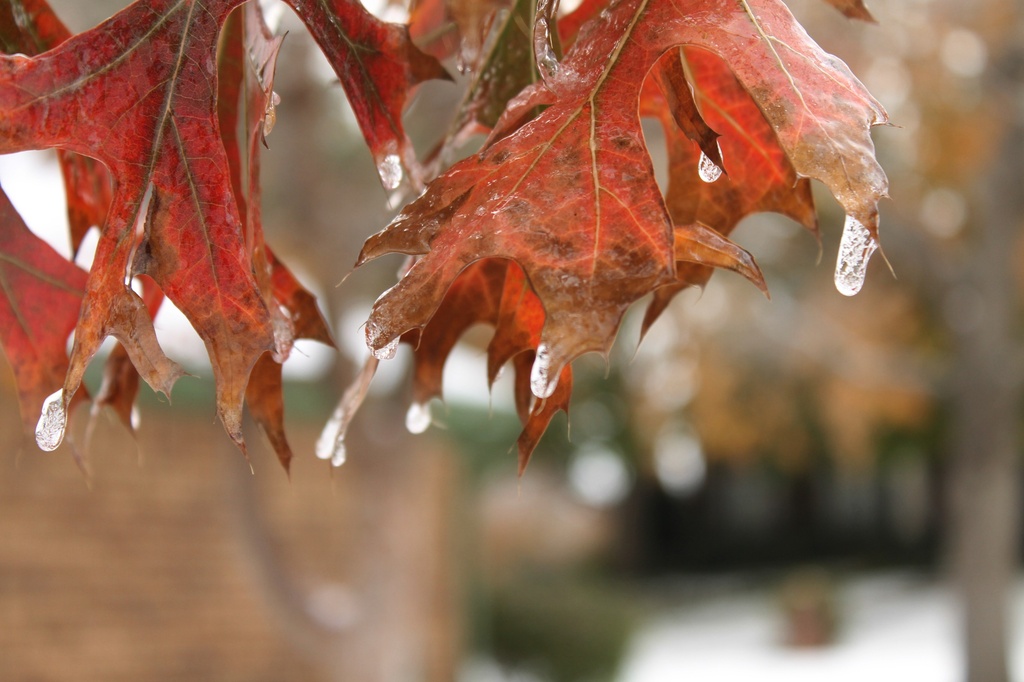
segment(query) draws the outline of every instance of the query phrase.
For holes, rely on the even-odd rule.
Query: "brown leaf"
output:
[[[91,433],[103,407],[111,407],[125,428],[134,435],[133,413],[139,386],[139,375],[122,345],[117,343],[105,362],[101,388],[94,399],[91,411],[88,433]],[[86,444],[92,439],[87,435]]]
[[[641,100],[641,115],[649,115],[652,108],[661,116],[671,116],[679,132],[697,144],[703,154],[720,168],[724,165],[717,140],[720,135],[708,125],[699,110],[685,72],[684,65],[683,48],[677,48],[668,52],[653,68]],[[649,84],[656,84],[663,98],[652,102],[653,96],[647,89]],[[679,135],[672,135],[668,142],[670,148],[674,150],[685,145],[677,139]],[[692,180],[692,173],[688,173],[687,177]],[[679,220],[674,214],[672,219]]]
[[[286,437],[284,426],[284,406],[282,398],[283,385],[282,378],[282,365],[274,359],[272,353],[266,352],[258,359],[250,376],[245,396],[246,404],[253,418],[261,428],[274,450],[282,466],[289,472],[293,454]]]
[[[93,402],[86,439],[87,447],[91,439],[91,435],[102,408],[110,406],[128,431],[135,436],[135,426],[133,417],[135,401],[139,390],[139,375],[122,345],[118,343],[108,357],[105,364],[101,387]],[[155,319],[163,300],[163,294],[152,279],[141,275],[142,295],[151,319]]]
[[[744,276],[767,295],[768,290],[762,273],[751,255],[746,251],[708,227],[696,223],[691,225],[677,226],[675,230],[674,248],[676,262],[693,263],[732,270]]]
[[[877,22],[870,13],[862,0],[825,0],[827,2],[848,17],[873,23]]]

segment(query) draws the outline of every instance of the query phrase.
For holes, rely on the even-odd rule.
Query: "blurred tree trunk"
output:
[[[1009,592],[1016,568],[1019,545],[1020,488],[1018,427],[1022,395],[1016,327],[1020,309],[1016,294],[1015,259],[1024,213],[1024,194],[1020,189],[1024,170],[1024,92],[1019,75],[1021,55],[994,55],[987,95],[991,106],[1005,114],[1005,133],[989,171],[979,178],[973,194],[975,243],[964,245],[964,277],[953,294],[963,303],[956,308],[964,314],[953,322],[957,368],[953,379],[950,484],[952,506],[950,556],[961,602],[967,682],[1003,682],[1009,679],[1007,639]]]
[[[455,679],[462,656],[462,633],[453,523],[459,476],[455,458],[451,450],[421,441],[414,450],[406,433],[383,445],[364,434],[357,423],[350,433],[350,446],[356,454],[337,475],[336,494],[350,498],[349,514],[333,523],[338,536],[323,539],[336,545],[346,560],[333,567],[329,580],[297,571],[291,557],[283,555],[280,540],[247,466],[233,453],[225,459],[230,472],[230,499],[245,563],[283,636],[309,664],[321,670],[326,681],[390,682],[401,680],[448,682]]]

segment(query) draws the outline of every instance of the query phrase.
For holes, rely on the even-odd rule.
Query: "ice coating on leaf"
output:
[[[858,293],[864,284],[868,264],[872,255],[878,247],[878,243],[867,228],[860,222],[852,216],[847,216],[838,255],[835,273],[835,284],[838,291],[845,296],[852,296]]]
[[[39,448],[45,451],[53,451],[61,444],[65,431],[67,419],[67,415],[63,388],[47,397],[43,404],[41,415],[36,428],[36,441]]]
[[[415,402],[410,405],[406,418],[406,427],[409,432],[413,434],[419,434],[423,433],[428,429],[432,422],[431,405]]]
[[[719,179],[723,173],[723,169],[713,161],[702,151],[700,157],[698,167],[698,173],[701,180],[707,183],[712,183]]]
[[[739,3],[696,0],[620,0],[583,26],[554,78],[545,77],[513,101],[480,152],[464,158],[441,175],[384,230],[368,239],[357,261],[360,265],[391,252],[418,257],[403,279],[375,303],[368,328],[377,328],[375,347],[428,323],[454,281],[469,263],[488,258],[510,259],[522,268],[545,313],[543,336],[548,350],[527,373],[529,394],[546,395],[552,374],[585,352],[607,353],[628,307],[650,292],[677,283],[672,224],[646,148],[638,106],[644,75],[670,50],[682,46],[699,48],[721,59],[769,132],[757,140],[770,140],[791,163],[767,190],[807,189],[795,180],[815,177],[826,183],[847,211],[873,230],[872,218],[887,184],[874,156],[869,127],[887,120],[884,111],[842,63],[811,41],[781,0],[745,0]],[[697,153],[686,168],[691,187],[719,187],[726,177],[711,185],[694,179]],[[544,56],[543,26],[539,19],[534,32],[534,54]],[[734,258],[730,262],[762,285],[755,269]],[[672,87],[686,88],[686,65],[678,59],[683,78],[670,79]],[[716,161],[711,135],[699,136],[709,157]],[[710,86],[703,93],[711,111],[718,103]],[[551,2],[537,2],[537,16],[544,19]],[[541,103],[546,107],[532,118],[526,113]],[[750,209],[770,203],[750,201]]]
[[[335,467],[344,463],[346,458],[345,437],[348,426],[365,397],[379,363],[376,357],[370,357],[352,383],[346,390],[316,443],[314,451],[317,457],[325,460],[330,459]]]
[[[371,347],[371,352],[374,358],[378,360],[389,360],[394,358],[396,354],[399,341],[399,337],[396,337],[383,347],[375,349]]]
[[[557,0],[541,0],[537,6],[533,40],[536,63],[544,82],[552,82],[558,77],[561,66],[552,41],[558,33],[551,32],[553,19],[557,11]]]
[[[549,49],[544,49],[538,56],[538,66],[546,78],[551,79],[555,78],[559,74],[560,64],[556,56],[553,51]]]
[[[558,373],[552,371],[551,363],[553,358],[547,344],[541,343],[537,349],[535,358],[532,366],[530,380],[531,390],[538,399],[548,399],[554,392],[558,385]]]
[[[262,125],[264,137],[268,136],[272,131],[276,123],[276,106],[280,104],[281,99],[277,92],[272,92],[270,97],[267,102]]]
[[[399,157],[395,154],[387,154],[378,167],[378,172],[382,182],[386,189],[393,190],[399,187],[403,178],[403,173],[401,163]]]

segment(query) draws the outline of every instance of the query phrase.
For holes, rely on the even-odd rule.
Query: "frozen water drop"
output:
[[[399,157],[395,154],[388,154],[378,166],[378,171],[383,184],[387,189],[392,190],[397,189],[401,183],[403,178],[403,173]]]
[[[334,412],[321,433],[315,445],[314,451],[317,458],[324,460],[332,459],[334,455],[337,444],[342,441],[339,438],[344,419],[344,409],[339,405]]]
[[[707,183],[712,183],[719,179],[724,171],[702,151],[700,156],[698,168],[698,173],[701,180]]]
[[[339,467],[343,465],[347,458],[347,452],[344,440],[340,440],[335,445],[333,454],[331,458],[332,466]]]
[[[554,393],[558,383],[558,374],[552,376],[551,367],[551,354],[546,344],[541,343],[538,347],[531,372],[531,389],[536,398],[546,399]]]
[[[338,467],[346,462],[347,453],[344,438],[340,435],[341,421],[340,416],[337,411],[325,427],[314,448],[315,456],[322,460],[330,460],[333,466]]]
[[[36,428],[36,441],[39,448],[45,451],[53,451],[61,444],[65,432],[67,416],[63,390],[61,389],[48,396],[42,406],[41,415]]]
[[[383,347],[376,349],[371,348],[372,355],[378,360],[389,360],[394,358],[396,354],[399,341],[399,337],[396,337]]]
[[[879,245],[868,229],[854,217],[847,215],[838,255],[834,281],[838,291],[845,296],[853,296],[861,290],[865,280],[868,262]]]
[[[537,66],[544,80],[548,81],[557,77],[561,66],[552,45],[551,24],[547,17],[538,16],[534,29],[534,41]]]
[[[539,57],[538,62],[538,66],[544,75],[546,79],[553,79],[558,75],[560,68],[560,64],[553,51],[549,49],[545,49]]]
[[[420,434],[425,432],[431,424],[432,420],[431,410],[429,404],[425,404],[414,402],[410,406],[406,416],[406,427],[409,432],[413,434]]]

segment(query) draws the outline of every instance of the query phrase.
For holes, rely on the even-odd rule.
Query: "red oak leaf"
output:
[[[509,258],[519,263],[547,313],[530,382],[538,398],[553,394],[563,367],[588,350],[607,353],[626,308],[637,298],[675,281],[674,227],[654,180],[639,121],[640,78],[669,50],[685,44],[706,48],[721,56],[767,120],[798,175],[822,179],[850,214],[875,232],[878,200],[885,194],[886,180],[874,157],[869,128],[885,120],[884,112],[840,61],[820,51],[778,0],[713,1],[623,0],[586,24],[560,66],[541,54],[543,83],[529,89],[510,105],[489,146],[439,177],[383,231],[366,241],[359,264],[391,251],[421,256],[403,279],[376,303],[366,328],[368,346],[378,352],[404,333],[427,324],[452,282],[467,265],[482,258]],[[523,110],[541,102],[550,106],[520,128]],[[709,239],[712,231],[690,232],[691,241]],[[536,31],[538,52],[544,53],[544,31]]]
[[[68,337],[75,325],[85,288],[86,273],[61,256],[42,240],[30,232],[4,192],[0,188],[0,342],[14,372],[23,422],[29,431],[35,427],[46,397],[60,389],[68,364],[66,346]]]
[[[554,393],[546,399],[536,399],[531,390],[530,384],[532,367],[535,360],[545,317],[541,302],[531,289],[521,268],[514,262],[508,261],[499,311],[495,325],[496,329],[488,348],[488,379],[492,385],[505,363],[512,360],[515,371],[515,405],[524,427],[517,441],[519,474],[522,475],[536,446],[551,420],[559,410],[568,413],[572,389],[572,368],[568,365],[563,369]]]
[[[289,356],[294,338],[312,338],[333,346],[333,340],[312,294],[302,287],[288,268],[274,256],[265,242],[261,212],[260,173],[261,150],[275,123],[276,96],[273,91],[276,59],[284,37],[274,37],[266,25],[259,4],[247,3],[230,14],[222,33],[219,53],[218,110],[221,133],[231,170],[232,186],[242,218],[254,274],[261,294],[271,316],[275,337],[275,350],[262,355],[254,367],[246,391],[246,403],[253,417],[268,439],[283,466],[288,469],[293,455],[285,434],[282,374],[282,364]],[[238,138],[239,128],[244,131],[246,142],[244,152]]]
[[[558,20],[558,31],[561,44],[567,48],[575,41],[583,25],[594,17],[609,4],[609,0],[582,0],[578,6],[571,12]]]
[[[655,67],[654,76],[664,69],[681,69],[692,88],[694,104],[699,108],[701,118],[719,135],[716,146],[721,149],[725,174],[711,182],[702,181],[698,176],[701,152],[690,141],[696,137],[684,131],[650,87],[645,88],[642,111],[659,117],[664,128],[669,156],[669,186],[665,197],[669,212],[676,224],[701,223],[727,236],[745,216],[758,212],[776,212],[791,218],[816,234],[817,222],[809,180],[799,177],[758,107],[721,58],[707,51],[688,47],[669,52]],[[679,261],[677,265],[677,282],[657,290],[645,316],[644,331],[653,323],[676,293],[689,286],[703,286],[712,273],[711,266]]]
[[[302,19],[339,77],[374,159],[383,184],[394,190],[403,179],[402,166],[412,174],[414,183],[418,183],[420,174],[411,145],[405,135],[401,118],[409,89],[420,82],[431,79],[447,79],[448,75],[438,61],[420,51],[412,42],[405,26],[381,22],[366,11],[358,0],[287,0]]]
[[[544,319],[544,313],[539,301],[530,289],[519,266],[509,260],[487,259],[472,264],[457,278],[429,323],[420,330],[409,333],[405,338],[414,348],[413,405],[410,409],[410,427],[417,429],[430,423],[416,417],[429,414],[424,408],[432,398],[441,396],[444,363],[459,337],[473,324],[486,323],[496,328],[488,349],[488,373],[492,384],[502,366],[512,359],[516,373],[515,396],[517,411],[524,426],[518,441],[520,475],[552,417],[560,410],[567,411],[571,390],[571,368],[565,367],[557,392],[545,401],[535,399],[529,389],[530,372]]]
[[[670,158],[676,147],[691,148],[681,142],[679,133],[696,143],[703,155],[719,169],[723,165],[720,148],[717,142],[719,134],[707,124],[695,101],[693,89],[687,76],[682,57],[682,47],[667,52],[653,68],[641,91],[640,110],[642,116],[655,116],[661,119],[666,130],[666,143],[670,151]],[[689,181],[694,177],[690,167],[684,177]],[[673,219],[679,221],[679,217],[673,214]],[[726,71],[727,76],[732,78],[731,73]]]
[[[70,33],[45,0],[8,0],[0,6],[0,48],[4,54],[20,53],[30,55],[38,54],[55,46],[69,37]]]
[[[95,160],[77,154],[59,151],[58,155],[65,186],[72,251],[76,254],[89,228],[103,226],[112,197],[111,180],[105,168]],[[10,0],[0,5],[0,52],[8,54],[21,53],[29,55],[37,55],[56,46],[72,35],[44,0]]]
[[[446,359],[458,340],[467,329],[477,323],[496,324],[501,304],[507,261],[495,259],[480,261],[468,267],[449,289],[431,322],[421,329],[411,332],[406,339],[414,349],[413,391],[412,401],[420,405],[426,405],[431,399],[442,396],[443,367]]]
[[[159,348],[146,307],[125,283],[132,276],[148,273],[188,318],[208,347],[217,381],[218,411],[230,436],[241,445],[241,403],[250,370],[259,355],[273,344],[268,316],[253,279],[231,190],[225,154],[216,131],[215,45],[231,3],[165,2],[135,3],[96,28],[76,36],[37,58],[0,57],[0,151],[58,146],[103,160],[117,182],[114,200],[98,244],[65,383],[65,402],[78,390],[85,367],[105,337],[112,334],[123,344],[137,370],[155,389],[168,393],[181,371]],[[138,239],[136,224],[145,222],[144,234]]]
[[[499,373],[506,363],[519,354],[536,350],[540,342],[540,337],[544,322],[545,314],[540,301],[530,288],[523,270],[515,262],[509,262],[503,281],[503,287],[500,297],[500,306],[495,321],[495,331],[488,348],[488,380],[491,385],[496,381]],[[521,418],[525,419],[528,412],[529,401],[519,400],[516,406]]]
[[[38,57],[0,56],[0,153],[57,146],[97,158],[107,166],[116,182],[114,200],[102,232],[88,284],[64,388],[64,407],[78,389],[86,365],[108,334],[117,337],[144,378],[159,391],[168,392],[181,371],[159,348],[145,306],[126,284],[134,275],[149,274],[189,319],[208,347],[217,384],[219,414],[230,436],[241,446],[241,404],[251,368],[262,353],[275,348],[272,319],[253,272],[252,253],[232,191],[227,156],[218,134],[215,53],[220,27],[240,0],[161,0],[135,3],[96,28],[76,36]],[[402,27],[380,23],[353,0],[290,0],[316,38],[323,44],[350,94],[374,155],[395,165],[388,172],[401,174],[399,154],[410,165],[399,116],[410,83],[439,72],[439,65],[415,51]]]
[[[274,301],[287,311],[290,323],[294,331],[294,338],[314,340],[335,348],[335,343],[328,324],[319,307],[315,296],[298,281],[293,273],[279,261],[268,248],[267,255],[271,272],[271,288]]]

